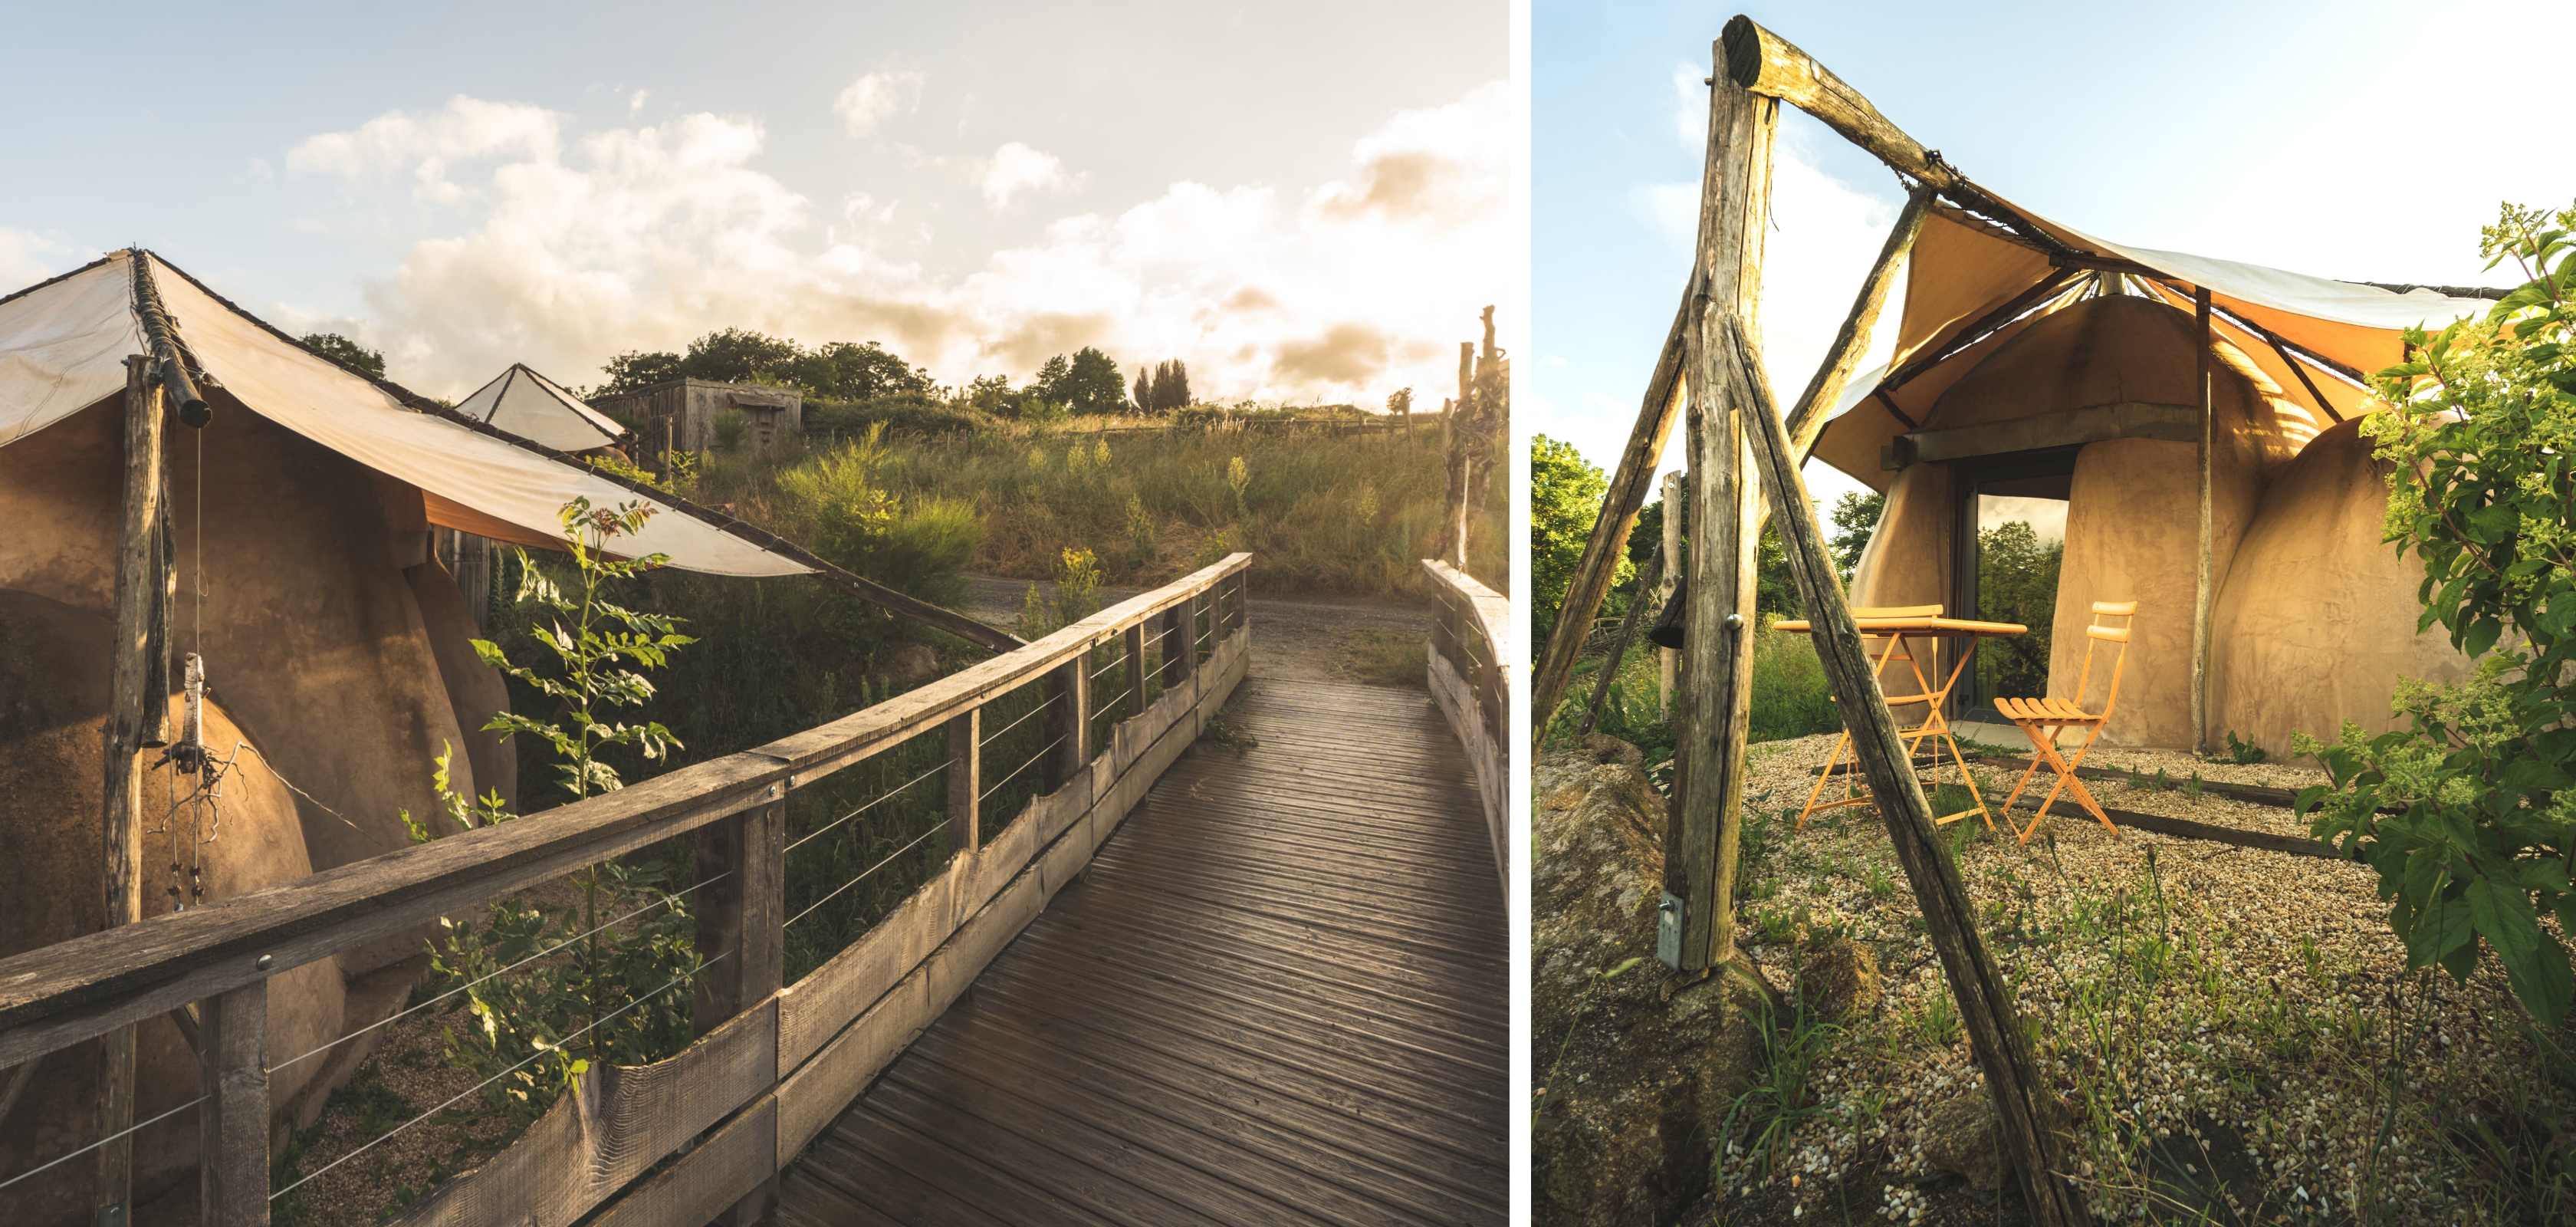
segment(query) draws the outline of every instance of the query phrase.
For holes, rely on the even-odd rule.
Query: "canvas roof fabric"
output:
[[[133,303],[133,259],[149,259],[156,287],[184,350],[204,382],[246,409],[424,492],[431,522],[500,539],[542,544],[560,539],[559,509],[579,496],[603,507],[643,500],[661,509],[631,541],[634,554],[663,553],[681,569],[732,576],[809,574],[814,569],[723,531],[669,503],[604,479],[582,466],[556,458],[497,422],[491,435],[405,404],[391,384],[370,380],[324,359],[210,292],[194,279],[148,252],[128,250],[0,300],[0,446],[7,446],[106,398],[123,394],[126,355],[148,351]]]
[[[568,453],[615,445],[623,430],[617,422],[582,402],[575,394],[521,363],[514,364],[456,406],[458,412],[509,433]]]
[[[1967,371],[2038,318],[2081,301],[2089,271],[2061,265],[2034,242],[1971,215],[1941,206],[1929,214],[1912,250],[1892,357],[1885,367],[1852,380],[1814,450],[1817,457],[1883,493],[1892,475],[1879,470],[1879,449],[1900,434],[1925,427],[1940,396]],[[2023,215],[2064,245],[2099,261],[2124,261],[2146,271],[2128,279],[2159,301],[2189,312],[2195,286],[2211,291],[2214,329],[2237,365],[2250,364],[2281,402],[2283,420],[2312,425],[2295,441],[2302,445],[2320,429],[2365,410],[2372,396],[2342,374],[2294,357],[2254,328],[2351,370],[2366,373],[2403,360],[2402,331],[2419,324],[2435,329],[2493,308],[2487,299],[2451,297],[2422,287],[2407,293],[2209,257],[2111,243],[2022,210]]]

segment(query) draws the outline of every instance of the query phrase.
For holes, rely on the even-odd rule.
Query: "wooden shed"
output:
[[[792,387],[721,382],[683,377],[626,394],[591,398],[590,407],[634,422],[646,453],[666,448],[699,451],[715,450],[718,445],[717,423],[730,412],[744,415],[744,444],[758,451],[801,433],[803,391]]]

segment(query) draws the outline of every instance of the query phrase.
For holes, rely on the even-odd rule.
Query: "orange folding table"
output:
[[[1986,810],[1983,799],[1951,732],[1942,708],[1973,656],[1977,640],[2026,634],[2025,625],[1941,617],[1935,605],[1882,610],[1854,609],[1855,621],[1866,650],[1873,650],[1874,670],[1884,690],[1887,664],[1897,660],[1906,661],[1918,690],[1913,694],[1884,696],[1888,707],[1926,704],[1928,714],[1918,727],[1898,730],[1906,739],[1908,764],[1924,739],[1935,739],[1931,767],[1933,788],[1938,789],[1940,749],[1946,745],[1977,808],[1935,818],[1942,825]],[[1850,743],[1848,728],[1840,736],[1798,820],[1798,829],[1817,810],[1872,803],[1867,790],[1851,782],[1857,774],[1856,758],[1843,800],[1818,803]],[[1962,638],[1969,642],[1937,689],[1924,672],[1922,653],[1940,638]],[[1775,622],[1774,629],[1795,633],[1810,633],[1810,623],[1802,620]]]

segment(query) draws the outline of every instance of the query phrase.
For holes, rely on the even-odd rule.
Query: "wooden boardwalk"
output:
[[[1501,889],[1467,761],[1427,695],[1419,691],[1247,678],[1224,719],[1259,744],[1242,750],[1205,740],[1179,759],[1099,853],[1085,879],[1062,893],[782,1179],[779,1222],[801,1227],[865,1224],[1499,1224],[1506,1218],[1506,929]]]

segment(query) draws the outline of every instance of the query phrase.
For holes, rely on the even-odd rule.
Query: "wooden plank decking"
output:
[[[1506,1215],[1506,977],[1504,905],[1468,763],[1426,694],[1417,691],[1254,678],[1245,680],[1225,719],[1259,744],[1243,750],[1204,740],[1172,767],[1099,854],[1084,881],[1066,889],[783,1179],[779,1220],[794,1227],[864,1224],[1501,1223]]]

